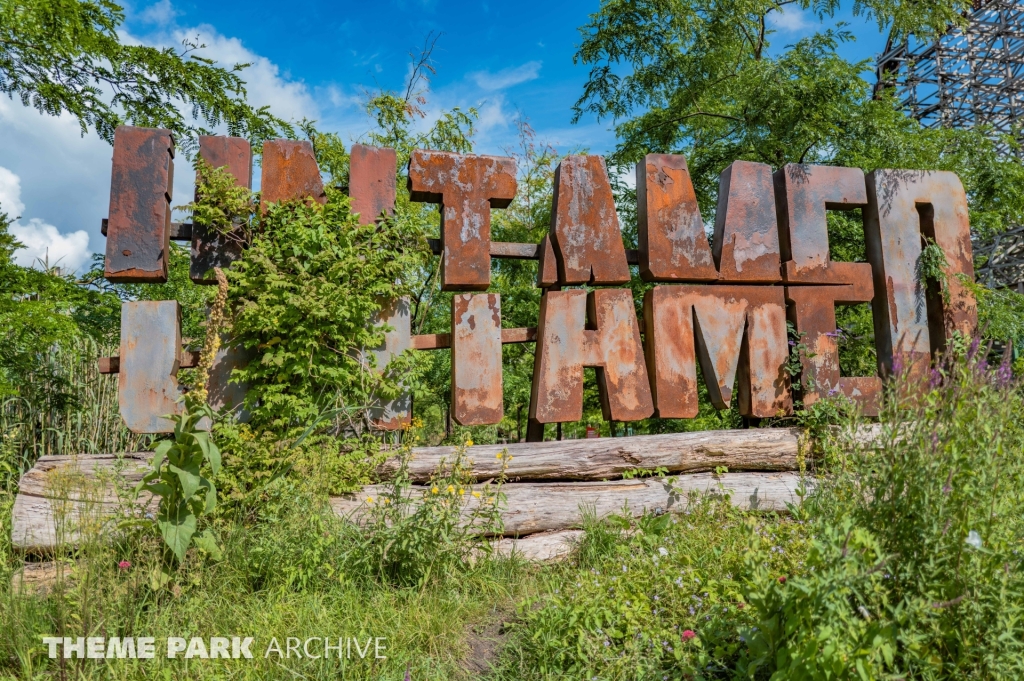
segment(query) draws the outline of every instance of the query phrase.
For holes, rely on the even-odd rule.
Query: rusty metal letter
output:
[[[454,296],[452,303],[451,359],[453,415],[456,421],[463,426],[497,424],[504,416],[502,374],[502,341],[500,296],[496,294],[463,294]]]
[[[326,199],[322,180],[311,143],[307,141],[283,140],[273,140],[263,144],[261,190],[261,210],[265,210],[268,203],[305,198],[311,198],[320,203],[325,203]]]
[[[396,198],[396,153],[394,149],[373,147],[357,144],[353,144],[350,152],[349,191],[352,211],[359,214],[359,224],[369,224],[377,219],[383,214],[390,215],[394,213]]]
[[[215,267],[226,268],[241,256],[241,242],[212,231],[201,225],[193,222],[192,232],[190,274],[191,280],[198,284],[215,284],[216,280],[211,273]],[[199,154],[202,159],[215,168],[226,167],[234,178],[236,185],[252,189],[252,155],[249,141],[243,138],[216,136],[199,136]]]
[[[167,281],[171,210],[170,202],[173,194],[173,165],[174,141],[170,130],[120,126],[115,131],[104,277],[109,281],[117,283],[163,283]]]
[[[865,274],[870,278],[870,270],[861,264],[834,262],[830,260],[826,210],[849,210],[867,205],[867,192],[863,173],[860,169],[810,165],[788,164],[774,174],[784,281],[795,283],[848,284],[863,286]]]
[[[376,316],[375,324],[384,324],[391,327],[391,331],[385,332],[383,345],[369,351],[376,359],[376,371],[383,372],[392,359],[412,347],[411,334],[411,322],[409,300],[403,297],[393,301],[385,301]],[[391,401],[374,405],[370,410],[370,419],[373,427],[384,430],[397,430],[408,426],[411,420],[412,395],[404,394]]]
[[[415,150],[410,160],[408,181],[412,200],[441,204],[441,242],[442,250],[441,273],[442,291],[486,290],[490,284],[490,208],[507,208],[516,194],[516,160],[507,157],[464,155],[446,152]]]
[[[780,247],[771,166],[744,161],[735,161],[721,174],[713,240],[713,256],[722,282],[773,283],[781,281],[780,264]]]
[[[715,281],[718,276],[684,155],[649,154],[636,167],[639,261],[641,277],[646,281]]]
[[[865,230],[868,258],[872,266],[876,294],[873,305],[876,343],[881,371],[890,372],[898,356],[903,367],[911,367],[911,373],[920,377],[927,369],[931,352],[941,350],[955,331],[971,338],[977,330],[976,302],[970,292],[956,277],[962,274],[973,281],[973,265],[967,199],[961,182],[954,173],[941,171],[878,170],[869,174],[867,184],[869,205],[865,213]],[[930,291],[919,279],[917,271],[922,251],[922,237],[932,239],[941,248],[948,262],[946,296],[937,290]]]
[[[180,395],[177,378],[181,358],[180,309],[178,301],[140,301],[122,303],[121,317],[120,366],[118,377],[118,392],[120,413],[128,428],[135,433],[173,433],[174,423],[164,417],[182,410],[177,402]]]
[[[559,164],[555,171],[551,234],[553,246],[557,254],[560,281],[567,284],[585,284],[610,285],[628,283],[630,275],[617,214],[604,160],[601,156],[569,156]]]
[[[654,409],[631,292],[625,289],[604,289],[590,292],[574,289],[561,291],[548,291],[542,296],[530,413],[530,418],[540,423],[579,421],[582,417],[583,401],[583,367],[597,367],[598,386],[605,420],[634,421],[650,417]],[[595,331],[587,329],[588,317]]]
[[[804,406],[809,406],[822,397],[840,393],[857,404],[865,416],[877,416],[882,385],[879,376],[861,377],[841,377],[840,373],[835,311],[836,304],[852,304],[870,302],[874,296],[870,275],[870,266],[865,263],[855,263],[868,271],[860,285],[820,286],[793,286],[785,288],[790,317],[797,331],[803,334],[801,341],[808,347],[808,355],[802,358],[802,394]]]
[[[758,417],[768,417],[791,412],[792,398],[784,368],[788,354],[784,295],[780,287],[728,286],[657,286],[645,295],[644,306],[647,345],[646,355],[658,416],[665,418],[694,418],[697,414],[696,362],[699,361],[712,402],[719,409],[729,408],[734,392],[738,392],[740,414]],[[739,386],[734,385],[738,374]]]

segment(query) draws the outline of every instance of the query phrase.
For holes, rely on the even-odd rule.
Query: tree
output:
[[[0,91],[50,115],[69,113],[79,120],[83,135],[91,128],[110,143],[116,127],[123,124],[168,128],[175,132],[188,153],[194,146],[192,138],[224,124],[231,135],[247,137],[255,143],[292,132],[291,126],[270,113],[268,107],[254,108],[245,102],[246,91],[240,73],[249,64],[236,64],[226,69],[194,53],[205,46],[186,40],[180,50],[124,44],[117,32],[124,20],[123,9],[109,0],[0,0]],[[190,108],[191,120],[181,110]]]

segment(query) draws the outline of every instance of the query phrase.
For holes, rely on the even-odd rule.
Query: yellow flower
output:
[[[373,502],[373,498],[371,497],[367,497],[366,500],[367,503],[372,504]]]
[[[454,487],[453,485],[449,485],[447,488],[448,493],[454,493]]]
[[[466,442],[466,446],[473,446],[474,443],[473,443],[472,439],[468,439]]]
[[[472,495],[477,498],[480,498],[481,494],[479,493],[481,492],[476,491],[472,492]]]
[[[431,491],[433,494],[437,494],[438,492],[438,488],[435,486],[433,486]]]
[[[386,504],[390,504],[390,500],[389,498],[385,498],[384,503]]]
[[[498,460],[502,459],[502,452],[500,452],[496,454],[496,459],[498,459]]]
[[[464,494],[464,490],[461,488],[460,487],[458,491],[459,495],[460,495]]]

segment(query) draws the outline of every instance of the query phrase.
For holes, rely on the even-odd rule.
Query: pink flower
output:
[[[785,576],[781,576],[778,578],[778,582],[781,584],[785,584],[787,580],[787,577]]]
[[[118,568],[123,571],[126,571],[132,567],[131,561],[123,560],[118,563]]]
[[[681,637],[683,641],[687,641],[691,640],[696,637],[696,633],[692,630],[688,629],[682,632]]]

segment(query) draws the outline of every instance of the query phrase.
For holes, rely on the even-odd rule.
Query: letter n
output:
[[[739,392],[739,412],[745,416],[768,417],[791,412],[792,403],[788,377],[783,370],[788,354],[784,292],[781,287],[755,286],[680,286],[656,286],[645,295],[646,356],[657,416],[664,418],[694,418],[698,412],[696,365],[699,361],[712,403],[719,409],[729,409],[734,392]]]

